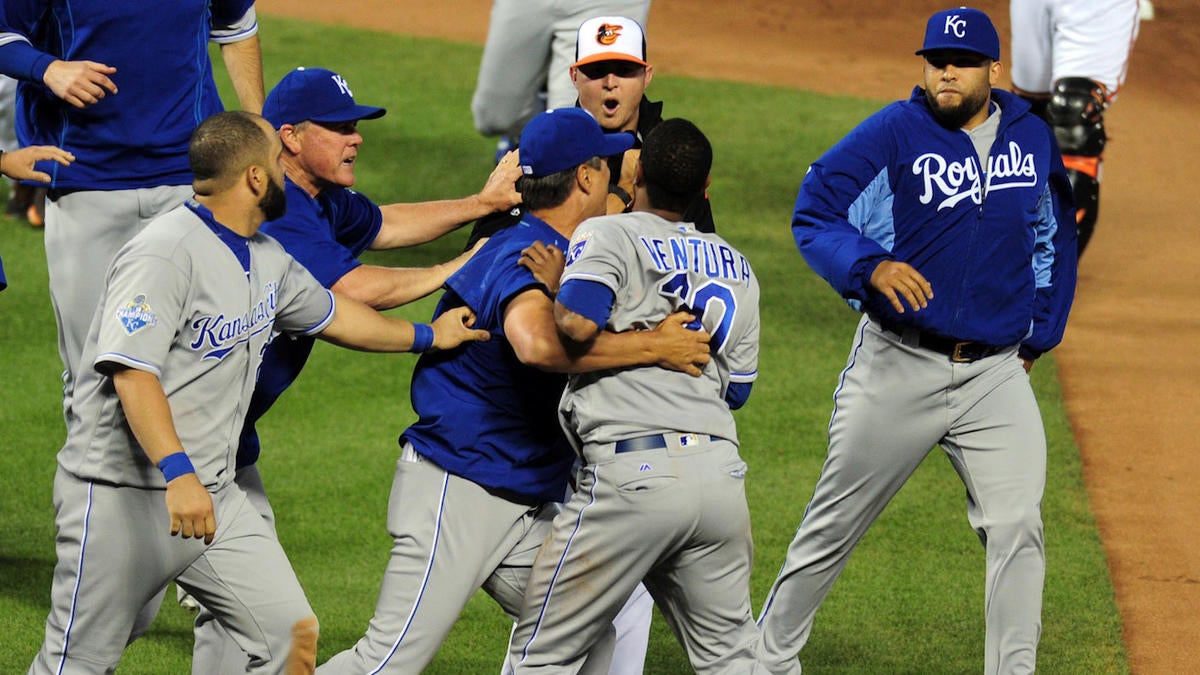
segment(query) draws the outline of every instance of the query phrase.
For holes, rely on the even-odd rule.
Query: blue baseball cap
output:
[[[964,7],[940,11],[931,16],[928,22],[922,48],[914,53],[921,55],[934,50],[962,50],[980,54],[994,61],[1000,61],[1000,41],[997,31],[988,16],[980,10]]]
[[[574,167],[594,157],[607,157],[621,153],[633,146],[635,139],[631,133],[605,134],[596,120],[584,109],[571,107],[549,110],[536,116],[524,127],[518,147],[519,164],[523,174],[534,177],[543,177]]]
[[[277,129],[284,124],[297,124],[304,121],[328,123],[338,123],[379,118],[386,114],[386,109],[356,104],[351,89],[343,77],[328,69],[299,67],[286,74],[268,95],[263,106],[262,116]]]

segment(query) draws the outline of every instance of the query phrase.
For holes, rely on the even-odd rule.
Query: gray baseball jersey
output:
[[[659,431],[703,433],[737,442],[736,426],[724,398],[729,382],[751,382],[756,378],[759,334],[758,284],[745,257],[716,234],[698,232],[689,224],[669,222],[650,213],[640,212],[590,219],[579,226],[572,240],[563,282],[575,279],[604,283],[616,294],[607,328],[615,332],[652,328],[677,309],[691,309],[712,337],[714,357],[700,378],[656,368],[640,368],[572,376],[560,411],[567,426],[583,443],[603,443]]]
[[[141,609],[173,579],[215,613],[248,656],[248,672],[271,673],[281,671],[295,622],[313,614],[276,536],[233,479],[237,442],[262,353],[273,330],[315,332],[327,326],[335,310],[332,295],[266,235],[242,238],[216,223],[205,208],[191,201],[156,220],[121,249],[114,260],[84,348],[85,362],[96,366],[80,372],[67,443],[60,452],[55,487],[57,558],[45,642],[30,671],[36,673],[115,669]],[[166,392],[176,429],[201,481],[211,491],[217,530],[212,544],[169,536],[163,477],[136,443],[108,374],[117,366],[155,373]]]
[[[738,455],[735,426],[725,394],[730,381],[751,382],[756,375],[759,326],[757,281],[745,257],[717,235],[698,233],[691,223],[673,223],[651,214],[638,212],[589,220],[576,229],[563,279],[601,282],[615,293],[607,330],[650,329],[677,309],[690,308],[711,335],[713,357],[700,378],[646,366],[571,377],[561,410],[565,428],[579,439],[586,464],[578,475],[578,490],[554,520],[552,535],[542,546],[530,577],[510,652],[517,673],[576,673],[588,649],[642,580],[686,651],[695,673],[751,673],[758,633],[751,614],[749,592],[752,544],[744,486],[746,465]]]
[[[249,270],[244,270],[227,243],[188,207],[177,208],[159,219],[122,249],[109,271],[104,302],[93,319],[83,359],[94,367],[81,372],[75,398],[76,414],[69,420],[68,439],[59,456],[59,463],[76,477],[150,489],[166,487],[160,471],[150,462],[130,433],[107,376],[114,365],[148,371],[157,375],[172,406],[176,430],[203,484],[215,491],[233,480],[236,448],[263,351],[273,332],[319,333],[332,317],[332,295],[267,235],[231,242],[245,251]],[[222,227],[225,237],[238,237]]]

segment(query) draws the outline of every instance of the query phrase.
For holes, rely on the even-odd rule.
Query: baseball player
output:
[[[600,14],[618,14],[635,17],[644,25],[651,0],[493,0],[489,27],[471,106],[476,129],[485,136],[500,136],[498,158],[518,139],[525,124],[541,111],[573,105],[576,96],[567,70],[574,59],[576,31],[586,18]]]
[[[1107,139],[1103,114],[1115,100],[1125,79],[1130,55],[1140,24],[1139,0],[1011,0],[1012,48],[1011,77],[1014,91],[1031,103],[1036,114],[1044,118],[1054,130],[1072,185],[1075,202],[1080,254],[1090,241],[1098,216],[1102,155]]]
[[[443,264],[427,268],[400,268],[361,264],[356,258],[368,249],[392,248],[426,242],[479,215],[514,205],[520,198],[513,185],[519,173],[515,153],[497,167],[480,193],[462,199],[377,206],[369,198],[350,189],[355,181],[355,158],[363,140],[356,123],[387,114],[384,108],[357,104],[348,82],[339,74],[323,68],[297,68],[286,74],[269,94],[263,107],[264,117],[278,130],[282,143],[287,213],[263,225],[260,231],[273,237],[325,287],[381,310],[397,307],[432,293],[471,256],[469,252]],[[236,481],[273,529],[275,519],[256,465],[261,448],[255,424],[299,375],[315,342],[311,336],[285,336],[272,342],[266,349],[239,443]],[[247,658],[207,609],[197,614],[193,673],[240,672]]]
[[[646,60],[646,40],[641,24],[628,16],[595,16],[580,24],[576,37],[576,59],[570,69],[571,80],[575,86],[579,106],[593,115],[599,122],[606,133],[630,133],[636,137],[634,146],[623,154],[609,158],[610,182],[607,214],[628,212],[632,206],[632,181],[642,140],[662,119],[663,102],[651,102],[644,93],[653,78],[654,68]],[[490,215],[477,223],[472,232],[471,242],[520,221],[521,212],[514,210]],[[684,218],[703,232],[715,232],[711,206],[706,196],[690,206]]]
[[[677,310],[691,311],[711,337],[712,358],[699,379],[654,368],[631,368],[572,375],[561,405],[562,423],[584,458],[576,493],[554,521],[554,530],[535,563],[512,644],[516,673],[573,673],[639,581],[643,580],[685,649],[696,673],[751,673],[757,636],[748,593],[753,548],[744,489],[745,464],[740,457],[732,412],[746,401],[757,370],[759,324],[757,281],[746,258],[717,235],[702,233],[681,217],[692,201],[704,198],[713,152],[705,136],[686,119],[664,121],[646,139],[637,173],[635,213],[589,220],[574,231],[555,311],[556,324],[571,340],[587,345],[602,328],[618,332],[652,326]]]
[[[115,671],[139,611],[173,579],[212,610],[250,656],[245,672],[282,673],[288,653],[305,658],[288,666],[290,672],[310,672],[316,655],[316,621],[273,531],[232,480],[238,436],[263,350],[274,331],[317,334],[343,345],[374,351],[422,351],[489,337],[486,332],[469,328],[470,311],[448,314],[432,326],[381,316],[365,305],[327,291],[271,238],[256,232],[263,221],[281,215],[285,207],[279,140],[268,122],[249,112],[217,113],[198,127],[188,148],[196,198],[156,219],[119,251],[114,260],[83,353],[91,368],[81,371],[75,408],[55,479],[57,560],[45,641],[30,673]]]
[[[603,213],[608,181],[607,166],[600,158],[629,148],[630,136],[604,136],[594,119],[583,111],[569,108],[542,113],[527,125],[521,138],[519,190],[529,210],[520,224],[497,233],[449,280],[434,315],[466,307],[477,317],[478,326],[493,333],[493,340],[419,360],[412,378],[411,397],[418,420],[399,437],[402,447],[389,502],[387,526],[394,542],[374,614],[362,639],[318,668],[320,673],[418,673],[429,663],[470,597],[482,586],[510,615],[517,615],[529,569],[567,485],[573,457],[553,419],[565,381],[557,372],[661,363],[696,374],[708,358],[707,335],[684,328],[690,315],[676,315],[657,330],[603,335],[590,350],[567,351],[558,338],[548,291],[521,262],[522,251],[537,241],[564,251],[568,236],[583,219]],[[607,672],[607,646],[596,650],[589,672]]]
[[[1077,249],[1069,182],[1053,135],[1022,98],[993,88],[1001,74],[999,38],[989,18],[977,9],[959,8],[937,12],[929,19],[922,48],[924,86],[867,119],[810,167],[798,193],[792,224],[796,242],[808,265],[863,314],[834,398],[827,459],[782,568],[761,612],[760,661],[769,673],[800,673],[796,654],[807,642],[815,613],[861,537],[935,444],[940,444],[966,486],[968,520],[985,546],[987,570],[984,673],[1033,673],[1035,666],[1045,562],[1040,504],[1045,481],[1046,443],[1040,415],[1027,375],[1035,359],[1060,342],[1074,293]]]
[[[59,331],[59,350],[64,366],[64,413],[70,421],[75,377],[91,317],[98,303],[106,269],[116,251],[154,217],[182,203],[191,196],[187,154],[189,136],[201,120],[222,108],[203,35],[218,43],[243,109],[258,113],[263,101],[261,59],[253,0],[180,0],[149,11],[142,0],[4,0],[0,16],[0,72],[19,79],[17,133],[22,145],[59,145],[78,158],[68,167],[50,167],[49,199],[46,204],[45,242],[51,297]]]

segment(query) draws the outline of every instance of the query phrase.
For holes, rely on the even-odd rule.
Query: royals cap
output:
[[[582,108],[560,108],[544,112],[536,116],[524,127],[518,147],[519,165],[523,174],[533,177],[543,177],[574,167],[594,157],[607,157],[621,153],[633,146],[635,139],[631,133],[605,134],[595,119]]]
[[[931,16],[928,22],[922,48],[914,53],[921,55],[933,50],[961,50],[973,52],[983,55],[994,61],[1000,60],[1000,43],[998,33],[988,16],[980,10],[964,7],[940,11]]]
[[[617,16],[603,16],[588,19],[579,26],[577,37],[575,66],[606,60],[620,60],[634,62],[646,67],[646,46],[644,32],[641,25],[632,18]]]
[[[299,67],[286,74],[265,99],[262,114],[277,130],[284,124],[295,124],[305,121],[328,123],[338,123],[379,118],[386,114],[386,109],[356,104],[351,89],[343,77],[328,69]]]

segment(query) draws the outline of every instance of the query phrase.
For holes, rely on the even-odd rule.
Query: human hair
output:
[[[713,154],[711,144],[703,133],[690,121],[680,118],[672,118],[659,123],[645,138],[640,157],[647,196],[653,208],[684,214],[692,201],[703,196],[712,164]]]
[[[570,195],[573,188],[578,164],[555,173],[540,177],[524,176],[519,177],[516,183],[516,190],[521,194],[524,207],[529,210],[538,210],[556,207],[564,203]],[[596,169],[601,168],[602,159],[598,157],[593,157],[582,163]]]
[[[194,178],[194,185],[198,194],[211,194],[227,187],[242,170],[255,163],[264,164],[269,161],[269,140],[266,134],[264,121],[257,115],[243,111],[225,111],[213,115],[202,121],[191,136],[188,152],[189,162]]]

